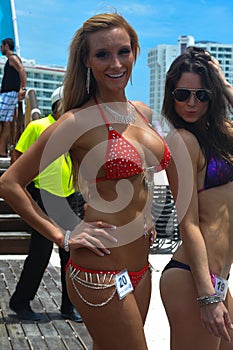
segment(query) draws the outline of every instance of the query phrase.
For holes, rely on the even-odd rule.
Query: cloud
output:
[[[152,13],[155,13],[155,7],[150,5],[144,5],[146,4],[132,2],[122,6],[122,11],[124,11],[124,13],[135,15],[145,16],[146,15],[152,15]]]

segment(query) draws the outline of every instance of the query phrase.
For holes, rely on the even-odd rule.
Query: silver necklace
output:
[[[133,105],[131,105],[127,100],[127,104],[129,111],[130,112],[126,115],[120,113],[110,107],[110,106],[105,103],[104,105],[107,111],[110,112],[116,121],[121,123],[128,124],[134,124],[136,120],[135,117],[135,109]]]

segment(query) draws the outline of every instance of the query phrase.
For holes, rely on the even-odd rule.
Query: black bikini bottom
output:
[[[172,258],[164,268],[162,272],[162,273],[167,270],[171,268],[178,268],[186,270],[191,271],[190,266],[188,265],[173,259]],[[215,274],[211,274],[213,273],[210,274],[212,280],[214,278]],[[229,273],[226,279],[228,280],[230,275]]]
[[[190,266],[188,265],[173,259],[172,258],[164,268],[162,272],[162,273],[167,270],[171,268],[177,268],[184,269],[190,271],[191,271]]]

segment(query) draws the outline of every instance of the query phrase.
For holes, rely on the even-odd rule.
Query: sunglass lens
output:
[[[181,102],[182,102],[188,99],[190,95],[191,92],[189,90],[183,89],[177,89],[174,91],[174,95],[175,99]]]
[[[196,95],[199,101],[203,102],[208,100],[209,98],[209,97],[206,91],[204,90],[197,90],[196,93]]]

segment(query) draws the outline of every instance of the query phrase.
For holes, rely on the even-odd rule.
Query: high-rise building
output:
[[[49,66],[36,64],[34,60],[21,59],[25,68],[27,75],[27,89],[33,88],[36,92],[38,106],[41,112],[42,117],[50,112],[51,112],[51,96],[54,90],[58,87],[62,85],[63,80],[65,72],[65,68],[57,66]],[[0,57],[0,82],[2,79],[4,66],[6,61],[6,57]]]
[[[36,92],[37,100],[40,111],[42,116],[48,114],[51,110],[51,95],[54,90],[58,87],[62,85],[63,79],[65,72],[65,68],[54,65],[55,66],[49,66],[37,64],[34,59],[22,59],[23,64],[25,68],[27,75],[27,89],[33,88]],[[20,49],[18,32],[15,7],[14,0],[0,0],[0,40],[10,37],[14,40],[16,53],[20,56]],[[0,82],[2,79],[4,66],[7,59],[5,56],[1,56],[1,51],[0,53]]]
[[[149,50],[148,55],[148,65],[150,69],[150,87],[149,106],[153,109],[154,113],[153,120],[162,123],[161,118],[161,113],[162,103],[164,95],[164,87],[166,74],[173,60],[180,54],[184,51],[187,46],[196,45],[194,46],[202,47],[209,51],[220,63],[223,72],[230,84],[233,85],[233,44],[223,44],[214,42],[204,41],[199,41],[195,42],[193,36],[179,36],[177,45],[169,45],[161,44],[154,48]]]

